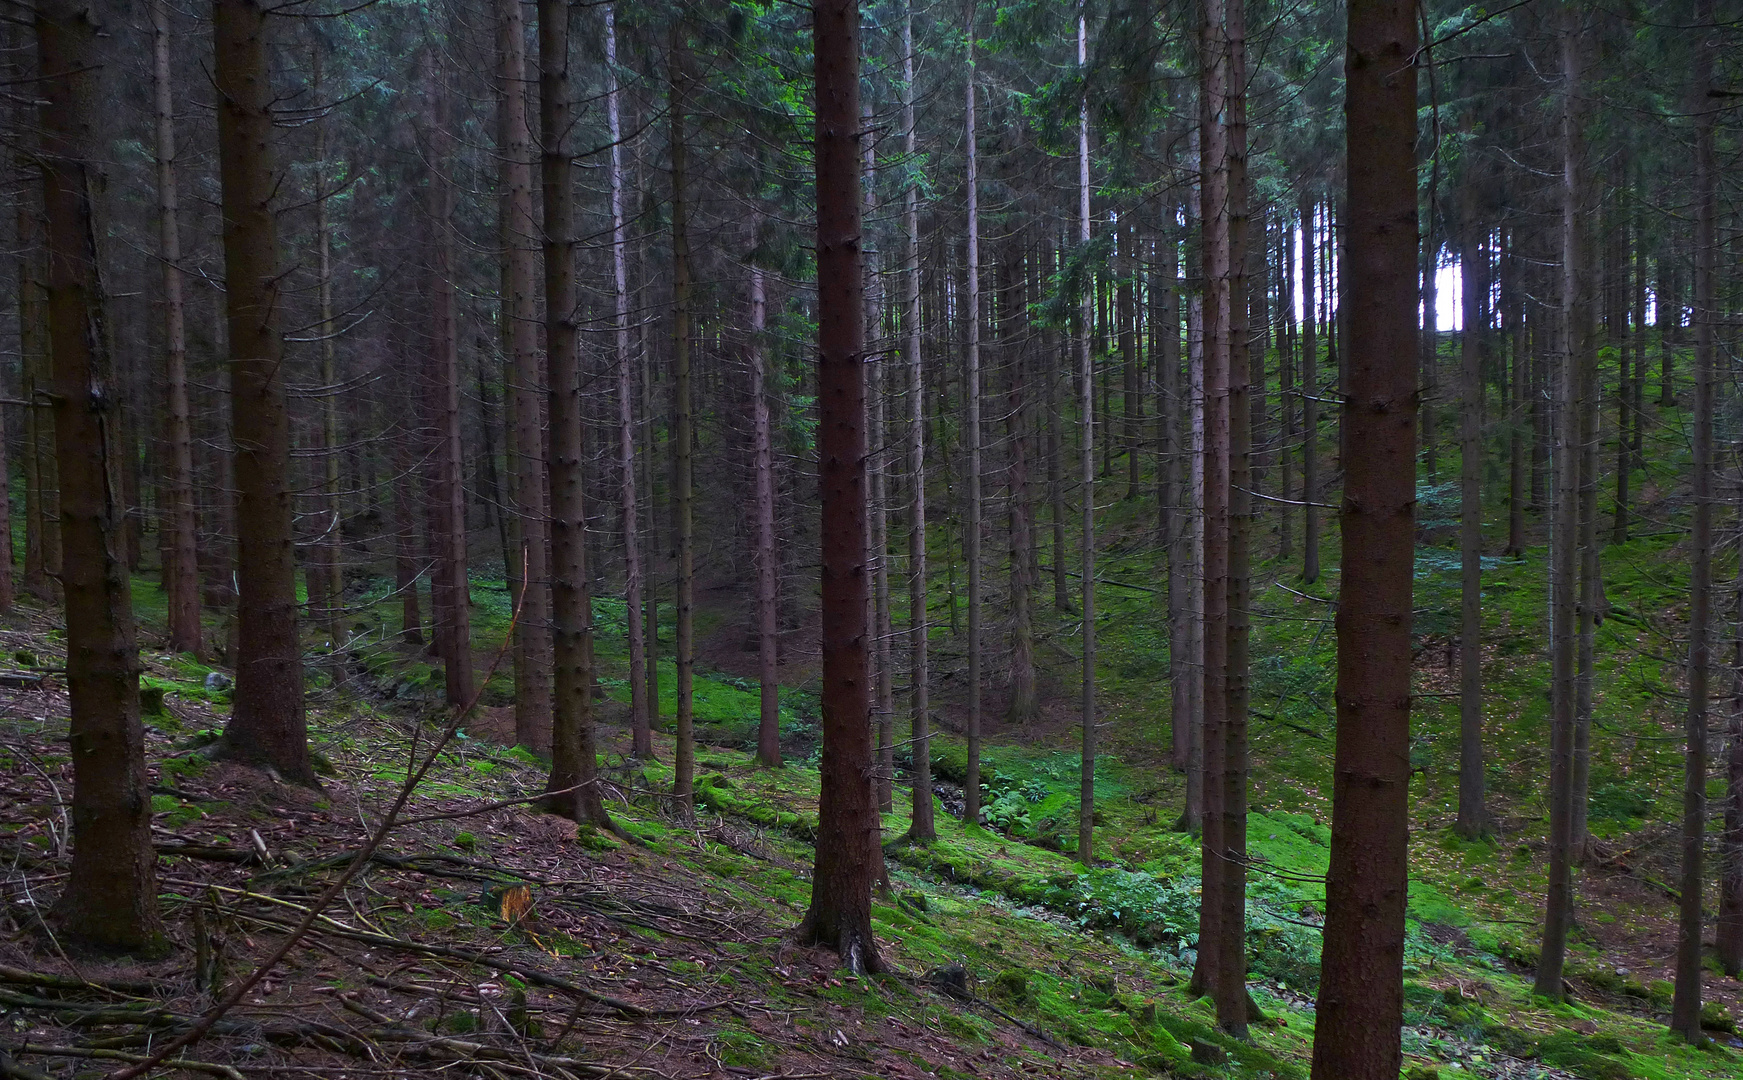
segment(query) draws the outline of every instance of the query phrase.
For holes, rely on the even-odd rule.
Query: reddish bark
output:
[[[1412,583],[1414,544],[1417,289],[1416,104],[1417,10],[1407,0],[1353,0],[1349,7],[1346,64],[1347,185],[1347,253],[1341,291],[1351,365],[1345,421],[1352,443],[1364,449],[1345,463],[1345,493],[1340,518],[1344,550],[1336,625],[1338,640],[1333,822],[1312,1074],[1317,1080],[1397,1080],[1401,1063],[1403,949],[1407,885]]]
[[[871,889],[881,858],[871,736],[867,635],[865,386],[863,368],[864,323],[859,160],[859,13],[857,0],[821,0],[813,8],[819,324],[818,396],[822,550],[821,560],[823,684],[820,696],[823,726],[819,823],[811,904],[798,933],[801,941],[835,948],[848,970],[875,972],[883,969],[871,928]]]

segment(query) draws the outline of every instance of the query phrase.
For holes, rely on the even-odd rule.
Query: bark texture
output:
[[[822,508],[821,601],[823,659],[821,794],[812,901],[798,933],[802,941],[834,948],[849,971],[877,972],[883,968],[871,930],[871,885],[882,862],[872,754],[867,636],[865,383],[863,370],[864,316],[861,252],[859,14],[857,0],[822,0],[813,7],[819,323],[818,383],[820,480]]]
[[[93,201],[101,182],[90,164],[100,158],[100,30],[91,4],[78,0],[37,3],[35,21],[42,101],[39,110],[41,188],[46,219],[47,300],[52,356],[54,414],[61,482],[61,529],[66,561],[61,578],[66,602],[67,686],[70,702],[69,744],[74,775],[72,814],[73,857],[66,886],[51,916],[70,939],[101,951],[155,953],[165,948],[157,906],[143,733],[138,700],[139,665],[122,529],[126,508],[119,496],[120,435],[110,359]]]
[[[1417,26],[1415,6],[1403,0],[1353,0],[1347,11],[1346,87],[1348,253],[1342,287],[1350,360],[1350,383],[1344,413],[1352,442],[1364,451],[1347,462],[1340,519],[1344,550],[1336,623],[1338,646],[1333,812],[1324,937],[1312,1063],[1314,1080],[1396,1080],[1401,1064],[1403,949],[1407,892],[1409,740],[1416,458],[1417,218],[1416,178]]]
[[[219,749],[221,755],[276,771],[285,780],[313,785],[316,781],[308,754],[292,521],[289,420],[283,365],[283,342],[277,321],[282,305],[276,217],[272,201],[280,179],[276,168],[265,5],[258,0],[214,0],[214,62],[222,196],[235,498],[237,607],[234,706]]]

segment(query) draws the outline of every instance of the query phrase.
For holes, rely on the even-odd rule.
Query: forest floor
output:
[[[678,819],[669,798],[671,741],[661,734],[653,763],[626,758],[621,601],[599,600],[604,765],[612,810],[630,841],[574,826],[516,804],[543,783],[543,764],[504,744],[508,683],[495,674],[481,716],[442,752],[383,847],[320,916],[292,954],[178,1061],[200,1075],[663,1077],[1306,1076],[1329,821],[1331,633],[1325,604],[1336,580],[1306,586],[1279,569],[1256,591],[1248,923],[1253,997],[1267,1016],[1245,1043],[1217,1033],[1208,1002],[1187,994],[1197,914],[1198,842],[1175,830],[1183,784],[1166,765],[1167,665],[1154,558],[1135,505],[1115,505],[1105,522],[1101,687],[1106,753],[1096,770],[1099,863],[1087,872],[1073,861],[1078,786],[1070,615],[1042,619],[1043,717],[1020,728],[992,719],[985,753],[987,827],[961,822],[960,657],[944,592],[937,593],[939,841],[905,843],[907,790],[884,820],[890,892],[875,899],[874,926],[889,975],[845,977],[830,954],[795,946],[790,934],[806,907],[817,806],[815,664],[796,629],[782,690],[785,769],[759,770],[751,758],[757,703],[739,602],[721,592],[701,612],[696,820]],[[1743,985],[1708,971],[1710,1042],[1697,1050],[1666,1034],[1674,926],[1675,806],[1681,781],[1674,657],[1682,559],[1668,534],[1610,547],[1605,555],[1608,614],[1599,635],[1592,791],[1593,856],[1578,875],[1579,915],[1569,962],[1570,1003],[1553,1004],[1530,994],[1544,877],[1543,550],[1485,564],[1490,838],[1463,842],[1450,833],[1457,727],[1455,619],[1457,556],[1427,545],[1418,559],[1418,689],[1406,997],[1406,1077],[1716,1078],[1743,1075]],[[312,678],[310,732],[324,771],[321,791],[290,786],[199,754],[228,713],[228,690],[193,658],[153,651],[155,586],[140,580],[147,680],[164,705],[147,719],[167,956],[119,964],[64,951],[39,918],[64,881],[69,834],[61,632],[53,612],[24,602],[2,625],[0,697],[0,904],[0,1076],[79,1076],[134,1060],[186,1025],[269,953],[359,850],[443,722],[425,657],[387,642],[393,612],[360,616],[356,633],[383,645],[355,651],[343,694]],[[474,583],[481,671],[508,623],[501,581]],[[1429,488],[1422,515],[1430,528],[1446,496]],[[667,718],[675,679],[667,660],[660,680]]]

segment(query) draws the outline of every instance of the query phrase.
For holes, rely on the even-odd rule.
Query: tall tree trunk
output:
[[[317,301],[321,347],[320,462],[320,482],[318,490],[317,539],[309,553],[310,564],[306,572],[309,606],[327,639],[331,671],[336,679],[343,676],[343,568],[340,560],[343,534],[341,519],[338,374],[333,311],[330,219],[327,202],[326,170],[327,131],[324,122],[316,127],[314,200],[317,259]],[[312,92],[317,99],[321,98],[323,51],[319,45],[311,50]]]
[[[1160,312],[1161,336],[1159,413],[1163,445],[1163,487],[1158,499],[1165,509],[1166,534],[1161,538],[1168,551],[1167,608],[1169,639],[1170,710],[1170,756],[1172,767],[1181,772],[1187,768],[1191,732],[1196,719],[1191,702],[1191,682],[1198,665],[1191,648],[1195,613],[1189,601],[1193,528],[1188,453],[1191,409],[1181,367],[1180,344],[1178,243],[1173,214],[1168,214],[1159,245],[1161,260]],[[1182,822],[1188,828],[1197,829],[1197,821]]]
[[[1695,376],[1692,443],[1693,507],[1685,777],[1683,806],[1678,939],[1670,1029],[1695,1045],[1702,1045],[1702,947],[1706,813],[1710,607],[1712,544],[1714,381],[1717,310],[1717,180],[1714,142],[1717,104],[1712,96],[1714,0],[1696,0],[1694,76],[1690,96],[1695,126],[1695,239],[1693,315],[1695,338]]]
[[[921,269],[918,185],[912,181],[905,190],[904,218],[907,234],[905,347],[909,379],[908,395],[910,408],[908,457],[909,513],[909,614],[912,762],[912,809],[909,839],[925,843],[936,839],[930,764],[930,734],[928,644],[925,434],[925,385],[921,354]],[[905,155],[915,161],[917,139],[912,22],[912,0],[905,9],[902,35],[903,71],[902,101]]]
[[[1192,987],[1215,998],[1219,1023],[1226,1021],[1222,978],[1229,965],[1221,955],[1228,940],[1222,926],[1228,878],[1223,869],[1227,757],[1230,468],[1229,267],[1229,131],[1220,114],[1227,104],[1229,74],[1225,24],[1226,0],[1208,0],[1201,6],[1200,47],[1200,261],[1202,282],[1204,457],[1202,488],[1204,515],[1202,627],[1203,641],[1203,828],[1201,838],[1200,940]]]
[[[166,425],[169,504],[161,527],[167,532],[166,605],[171,651],[202,653],[196,549],[197,526],[193,490],[192,441],[188,399],[186,339],[182,279],[173,88],[171,81],[170,25],[168,0],[151,0],[160,248],[164,311]]]
[[[1093,866],[1094,812],[1094,778],[1096,758],[1096,691],[1094,426],[1095,414],[1094,369],[1091,336],[1093,311],[1091,294],[1085,291],[1079,347],[1082,382],[1081,511],[1080,557],[1082,589],[1081,759],[1077,862]],[[1078,158],[1079,246],[1086,251],[1091,239],[1091,206],[1088,90],[1080,96]],[[1083,0],[1078,0],[1077,55],[1079,71],[1087,69],[1087,24]]]
[[[1010,690],[1005,719],[1014,724],[1028,724],[1039,716],[1034,654],[1033,597],[1035,582],[1034,516],[1029,482],[1031,413],[1027,394],[1030,376],[1028,329],[1018,313],[1027,311],[1030,260],[1026,257],[1003,260],[997,308],[999,336],[1007,370],[1007,480],[1009,496]]]
[[[1620,235],[1613,238],[1612,258],[1609,263],[1612,318],[1608,320],[1607,335],[1618,356],[1616,474],[1616,493],[1611,538],[1613,544],[1624,544],[1629,538],[1631,426],[1632,422],[1630,352],[1633,337],[1628,327],[1633,291],[1630,280],[1631,253],[1628,223],[1619,210],[1611,225],[1612,231]]]
[[[1510,366],[1510,396],[1508,414],[1508,459],[1509,471],[1507,556],[1517,558],[1524,553],[1525,506],[1528,498],[1527,461],[1524,445],[1528,415],[1526,400],[1528,392],[1526,341],[1520,279],[1519,230],[1515,228],[1506,233],[1506,246],[1502,259],[1500,300],[1502,305],[1504,334],[1509,344]]]
[[[276,222],[271,200],[279,181],[273,154],[272,92],[267,62],[266,10],[260,0],[214,0],[214,78],[218,99],[218,125],[231,382],[230,392],[236,499],[238,610],[233,713],[223,735],[220,753],[248,764],[273,768],[289,782],[316,783],[308,755],[291,506],[289,419],[283,370],[283,342],[276,322],[281,305]]]
[[[474,699],[474,677],[470,640],[470,597],[467,570],[467,528],[460,388],[461,377],[454,293],[453,187],[446,179],[450,154],[447,107],[443,99],[446,74],[432,53],[428,59],[428,130],[426,150],[432,169],[427,190],[427,210],[431,232],[429,283],[433,429],[436,482],[434,522],[438,525],[431,585],[432,608],[437,617],[436,642],[444,670],[444,700],[452,707],[463,707]]]
[[[1043,351],[1050,359],[1042,379],[1047,417],[1046,461],[1052,548],[1053,603],[1056,615],[1068,614],[1071,610],[1066,551],[1066,506],[1063,461],[1065,450],[1064,408],[1060,399],[1061,373],[1051,359],[1058,356],[1061,344],[1057,333],[1050,325],[1043,329]],[[1049,273],[1059,270],[1061,254],[1056,245],[1050,244],[1043,249],[1049,252]]]
[[[1300,205],[1301,228],[1300,257],[1303,319],[1301,334],[1302,455],[1303,481],[1303,580],[1310,584],[1317,582],[1320,570],[1319,548],[1320,510],[1318,503],[1320,496],[1318,439],[1317,316],[1319,289],[1315,269],[1317,237],[1316,207],[1311,197],[1304,193]]]
[[[672,26],[668,58],[670,86],[671,220],[673,260],[673,374],[674,418],[672,432],[674,475],[673,508],[676,542],[676,741],[674,757],[674,796],[685,815],[693,812],[694,746],[693,677],[694,663],[693,436],[693,407],[691,383],[691,322],[692,286],[688,226],[688,168],[685,123],[689,83],[687,26],[681,17]]]
[[[752,339],[749,351],[753,411],[757,536],[757,613],[759,652],[760,711],[758,743],[758,763],[769,768],[783,765],[779,743],[778,662],[778,607],[775,499],[771,423],[764,358],[763,336],[766,328],[766,299],[763,269],[753,264],[750,269],[750,327]]]
[[[615,830],[595,781],[597,766],[592,710],[592,619],[585,545],[584,463],[582,427],[582,380],[578,347],[577,294],[574,265],[573,169],[570,139],[573,112],[570,67],[570,7],[561,0],[540,0],[538,14],[541,168],[546,343],[548,368],[549,450],[547,468],[551,505],[550,515],[553,653],[552,768],[547,784],[546,808],[574,820]]]
[[[631,700],[632,754],[643,761],[652,757],[652,728],[645,673],[647,662],[643,623],[638,617],[643,601],[643,571],[640,544],[641,515],[637,487],[636,438],[634,399],[635,392],[628,271],[627,230],[625,213],[620,90],[617,75],[616,4],[605,7],[608,129],[611,143],[610,177],[614,295],[614,332],[618,418],[618,456],[624,559],[628,676]],[[752,347],[760,352],[760,342]]]
[[[1336,621],[1338,645],[1333,813],[1326,910],[1312,1065],[1314,1080],[1395,1080],[1400,1071],[1409,815],[1409,740],[1414,543],[1417,298],[1416,76],[1417,11],[1405,0],[1351,0],[1347,15],[1346,91],[1348,248],[1341,306],[1348,316],[1350,382],[1343,411],[1352,443],[1363,450],[1345,463],[1341,575]]]
[[[1140,493],[1141,438],[1140,433],[1142,403],[1137,338],[1137,312],[1134,293],[1137,258],[1134,249],[1137,242],[1136,230],[1130,222],[1122,220],[1117,227],[1115,238],[1120,254],[1114,304],[1122,372],[1122,421],[1121,440],[1127,460],[1127,500],[1136,500]]]
[[[818,838],[811,905],[798,934],[803,941],[833,947],[851,972],[877,972],[884,968],[872,936],[870,893],[874,875],[881,864],[867,684],[865,537],[865,391],[862,365],[864,340],[861,251],[858,0],[821,0],[814,7],[815,121],[819,314],[818,383],[822,525],[823,743]]]
[[[23,460],[25,509],[24,591],[40,600],[52,600],[54,592],[53,572],[58,572],[58,563],[51,568],[49,560],[59,542],[51,536],[51,515],[45,507],[46,496],[53,491],[54,453],[51,406],[46,393],[51,383],[42,275],[40,206],[27,187],[15,200],[17,306],[20,379],[20,395],[24,402]],[[22,85],[32,78],[35,67],[27,20],[14,20],[8,42],[15,58],[9,74]],[[15,94],[11,119],[17,131],[30,131],[37,122],[37,104],[26,96]],[[25,171],[32,167],[26,147],[16,147],[17,166]]]
[[[1559,433],[1555,446],[1556,481],[1551,572],[1551,746],[1549,862],[1543,939],[1534,984],[1535,992],[1558,1001],[1564,997],[1563,970],[1574,901],[1571,877],[1573,826],[1573,763],[1577,711],[1576,642],[1576,596],[1582,454],[1580,424],[1586,384],[1582,358],[1588,350],[1591,325],[1584,163],[1583,11],[1577,4],[1562,5],[1563,112],[1562,117],[1563,162],[1562,207],[1563,224],[1561,346],[1564,351]]]
[[[1227,336],[1228,394],[1228,548],[1225,736],[1221,832],[1222,912],[1216,927],[1222,939],[1216,954],[1220,969],[1215,993],[1219,1026],[1244,1038],[1248,1021],[1245,934],[1247,843],[1248,723],[1250,632],[1250,530],[1253,514],[1252,415],[1248,237],[1249,215],[1245,37],[1245,0],[1221,0],[1225,11],[1222,45],[1226,75],[1218,114],[1226,128],[1226,230],[1223,234],[1226,285],[1218,294],[1225,307],[1220,324]]]
[[[873,631],[876,674],[873,708],[876,726],[877,790],[879,811],[888,812],[894,808],[894,694],[892,597],[890,592],[888,499],[893,460],[888,442],[886,388],[890,357],[889,343],[884,336],[884,294],[881,277],[881,258],[877,248],[869,246],[864,254],[866,285],[866,335],[873,356],[867,368],[869,380],[870,525],[873,565]],[[862,102],[862,141],[865,219],[873,219],[877,210],[876,181],[876,142],[870,101]]]
[[[981,322],[978,180],[975,123],[974,9],[972,5],[967,31],[967,69],[965,94],[966,216],[965,316],[967,329],[966,368],[967,518],[965,552],[968,581],[968,680],[967,757],[964,788],[964,824],[979,823],[980,797],[979,787],[982,709],[982,517]]]
[[[1430,482],[1438,478],[1438,447],[1436,425],[1439,388],[1438,329],[1438,295],[1439,239],[1434,231],[1435,215],[1431,205],[1428,232],[1422,247],[1421,260],[1422,330],[1420,339],[1422,403],[1419,414],[1420,426],[1420,440],[1426,472]],[[1432,205],[1435,193],[1429,192],[1427,197]]]
[[[39,111],[41,187],[46,217],[47,289],[65,565],[61,577],[66,603],[67,685],[70,701],[69,742],[74,773],[72,808],[73,861],[53,917],[70,938],[102,950],[159,954],[165,947],[157,906],[143,732],[138,705],[139,659],[135,643],[129,574],[122,558],[121,524],[127,508],[117,501],[119,445],[110,364],[93,197],[98,185],[89,164],[100,157],[100,85],[105,59],[98,47],[100,30],[89,4],[72,0],[44,0],[36,5]]]
[[[1488,327],[1485,276],[1479,263],[1489,257],[1483,242],[1487,229],[1476,220],[1475,176],[1467,176],[1463,183],[1463,214],[1460,258],[1462,317],[1460,360],[1460,422],[1461,623],[1460,636],[1460,758],[1456,831],[1467,838],[1486,833],[1489,824],[1484,803],[1482,637],[1481,601],[1482,517],[1481,494],[1482,414],[1482,338]]]
[[[1203,269],[1203,183],[1189,188],[1186,236],[1187,260],[1193,276],[1187,308],[1188,380],[1186,407],[1190,458],[1188,473],[1188,526],[1190,533],[1186,609],[1189,628],[1188,715],[1192,718],[1188,730],[1185,805],[1180,827],[1197,835],[1202,829],[1206,811],[1205,796],[1206,625],[1204,619],[1207,522],[1205,495],[1207,453],[1206,296]],[[1194,171],[1202,173],[1201,123],[1190,132]]]
[[[1716,949],[1721,969],[1733,979],[1743,972],[1743,563],[1740,564],[1733,588],[1735,611],[1733,628],[1731,712],[1727,732],[1727,780],[1719,863],[1720,898],[1716,930]],[[1738,536],[1743,540],[1743,483],[1738,490]],[[1637,333],[1641,323],[1635,321]]]
[[[499,213],[503,353],[509,359],[508,392],[514,423],[510,443],[520,550],[515,556],[522,578],[511,586],[521,604],[513,648],[515,740],[519,744],[541,753],[551,750],[550,590],[543,412],[539,390],[543,382],[538,335],[536,241],[541,227],[534,215],[531,136],[527,112],[524,18],[520,0],[497,0]]]

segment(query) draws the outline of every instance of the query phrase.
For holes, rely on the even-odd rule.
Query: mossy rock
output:
[[[1532,1033],[1501,1024],[1485,1024],[1483,1028],[1483,1040],[1486,1045],[1507,1055],[1518,1058],[1532,1058],[1537,1056],[1540,1048],[1538,1039]]]
[[[1570,1071],[1586,1080],[1632,1080],[1638,1075],[1619,1057],[1602,1051],[1613,1046],[1617,1052],[1622,1052],[1620,1044],[1614,1037],[1590,1036],[1573,1032],[1560,1032],[1543,1040],[1540,1047],[1541,1059],[1547,1064]]]
[[[156,718],[166,717],[168,713],[165,701],[166,689],[160,685],[141,685],[139,692],[140,709],[143,715]]]
[[[1037,995],[1029,983],[1028,973],[1021,969],[1012,968],[1001,971],[995,976],[989,989],[989,994],[996,1000],[1013,1004],[1034,1005],[1037,999]]]
[[[1705,1030],[1729,1033],[1735,1033],[1737,1029],[1735,1018],[1717,1001],[1708,1001],[1703,1004],[1700,1015],[1700,1025]]]
[[[1437,1068],[1428,1066],[1411,1066],[1403,1075],[1403,1080],[1440,1080],[1441,1074]]]

